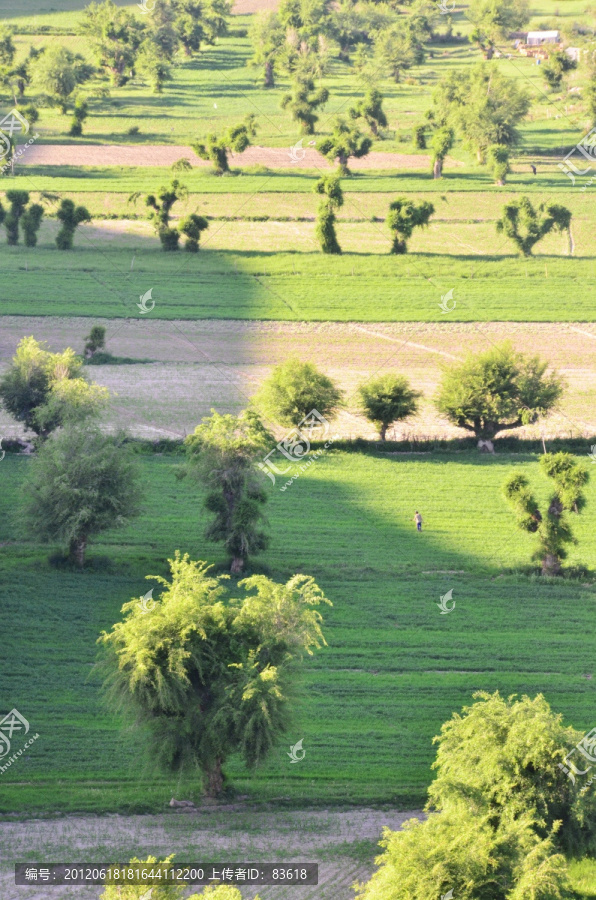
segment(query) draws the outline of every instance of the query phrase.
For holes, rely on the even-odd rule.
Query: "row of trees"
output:
[[[35,247],[37,243],[37,236],[45,211],[41,204],[30,202],[30,192],[19,190],[8,190],[5,195],[6,200],[10,205],[8,212],[0,201],[0,225],[4,224],[8,245],[18,245],[22,230],[25,247]],[[56,216],[61,225],[55,239],[58,249],[65,250],[70,250],[73,246],[75,232],[79,224],[91,221],[91,216],[85,206],[76,206],[71,199],[63,199],[56,212]]]
[[[108,403],[108,391],[89,382],[82,369],[83,360],[70,349],[54,355],[32,337],[21,340],[11,366],[0,382],[0,401],[9,414],[42,439],[31,485],[30,527],[41,539],[66,542],[71,559],[82,566],[89,536],[126,522],[139,511],[139,494],[131,460],[124,451],[124,439],[102,435],[95,422]],[[265,550],[268,544],[264,507],[267,497],[258,464],[275,445],[275,438],[262,422],[261,413],[280,426],[298,426],[312,409],[330,421],[345,403],[343,391],[313,365],[292,359],[276,368],[254,398],[253,407],[238,416],[211,413],[186,440],[187,462],[178,475],[197,480],[206,492],[205,506],[212,518],[206,532],[208,539],[223,543],[230,557],[232,573],[240,573],[249,557]],[[505,344],[446,369],[435,402],[438,410],[452,423],[474,434],[482,447],[492,450],[497,433],[531,424],[552,409],[562,393],[562,380],[537,357],[526,357]],[[517,511],[520,527],[537,534],[544,572],[558,574],[566,543],[573,541],[566,513],[582,511],[586,473],[572,458],[560,454],[543,463],[546,475],[554,480],[555,493],[545,515],[541,513],[524,477],[516,474],[507,482],[506,495]],[[383,441],[389,427],[417,413],[421,393],[413,389],[404,375],[386,373],[367,382],[357,390],[361,412],[377,427]],[[105,335],[93,329],[84,348],[87,357],[103,346]],[[80,514],[82,500],[86,518]]]

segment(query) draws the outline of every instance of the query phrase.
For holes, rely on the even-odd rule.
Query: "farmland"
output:
[[[554,713],[583,733],[594,727],[596,572],[596,315],[594,153],[574,159],[584,173],[569,178],[561,161],[594,125],[590,63],[596,20],[584,0],[535,0],[525,29],[557,29],[582,52],[557,89],[547,87],[542,67],[501,38],[489,68],[529,100],[510,143],[510,169],[500,185],[484,154],[455,126],[440,179],[433,178],[433,143],[442,110],[432,102],[446,77],[467,78],[482,60],[466,1],[443,16],[431,4],[390,3],[399,21],[433,14],[435,33],[424,38],[424,57],[393,78],[375,57],[340,51],[335,37],[319,43],[320,71],[314,81],[330,91],[310,134],[302,133],[282,99],[293,87],[296,63],[276,66],[274,87],[265,88],[251,33],[259,12],[280,6],[273,0],[237,0],[225,33],[190,54],[178,47],[158,91],[139,65],[117,83],[82,29],[86,0],[7,0],[0,23],[12,27],[16,67],[62,46],[91,70],[61,109],[32,78],[19,98],[0,58],[0,113],[32,102],[39,113],[31,142],[0,180],[0,381],[7,375],[22,337],[31,335],[55,354],[71,347],[81,355],[92,326],[105,328],[106,354],[86,359],[83,375],[110,392],[99,426],[106,435],[125,429],[142,488],[141,512],[123,527],[91,537],[83,570],[64,560],[59,539],[43,544],[22,514],[23,487],[45,445],[0,403],[0,602],[4,637],[0,675],[0,715],[17,708],[40,738],[0,779],[0,900],[49,900],[42,886],[14,887],[13,862],[157,858],[319,862],[318,887],[259,887],[260,900],[354,900],[354,883],[371,878],[383,826],[396,830],[411,816],[423,817],[441,725],[482,691],[545,697]],[[225,761],[226,791],[213,800],[199,775],[157,769],[145,749],[147,733],[135,731],[102,693],[97,638],[122,618],[122,604],[143,597],[177,550],[229,574],[231,563],[222,544],[206,540],[205,489],[183,474],[183,439],[213,412],[235,415],[255,408],[278,442],[291,427],[262,409],[259,392],[277,367],[292,360],[313,363],[344,393],[345,403],[330,417],[333,440],[292,482],[259,476],[270,544],[246,561],[245,571],[284,584],[295,574],[312,575],[333,606],[321,607],[326,645],[301,663],[292,725],[253,771],[236,751]],[[522,354],[537,355],[562,378],[562,396],[534,420],[498,434],[495,454],[478,452],[475,438],[438,411],[435,400],[447,368],[506,343]],[[544,476],[544,455],[560,449],[591,476],[569,518],[573,536],[561,577],[542,575],[532,556],[538,536],[520,528],[504,494],[504,482],[517,470],[528,478],[538,509],[549,515],[553,484]],[[320,252],[321,178],[336,168],[315,146],[372,86],[380,89],[387,123],[370,132],[370,154],[349,158],[335,224],[341,254]],[[391,424],[383,446],[378,426],[364,416],[359,386],[387,373],[403,374],[420,395],[418,413]],[[541,217],[552,203],[570,212],[570,226],[548,229],[526,257],[496,223],[525,196]],[[163,212],[150,202],[175,179],[183,183],[165,227],[180,230],[193,214],[206,218],[198,252],[164,252]],[[192,146],[238,125],[254,114],[257,131],[243,151],[228,151],[230,171],[221,175]],[[44,209],[35,246],[9,245],[9,191],[18,188]],[[387,215],[396,198],[434,207],[427,225],[407,236],[407,253],[394,253]],[[570,859],[569,871],[574,900],[596,899],[596,859]],[[69,251],[58,250],[66,199],[86,208]],[[98,900],[100,887],[54,887],[56,900]],[[115,0],[143,28],[153,28],[152,13],[129,0]],[[80,136],[70,132],[77,98],[88,104]],[[236,573],[224,582],[226,603],[242,594]],[[303,740],[306,753],[296,766],[288,750]],[[168,808],[171,797],[194,802],[193,809]],[[257,888],[242,887],[242,900],[253,900]],[[455,602],[448,616],[440,605],[447,596]],[[412,518],[419,509],[424,520],[420,534]],[[426,900],[448,896],[446,884]]]

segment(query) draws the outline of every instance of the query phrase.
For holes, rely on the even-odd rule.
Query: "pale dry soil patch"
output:
[[[96,320],[107,327],[107,348],[114,356],[153,360],[144,364],[90,366],[85,369],[90,377],[114,393],[107,423],[127,428],[135,435],[151,439],[185,437],[213,407],[219,411],[236,413],[245,407],[274,367],[292,356],[312,361],[335,380],[346,393],[347,406],[333,425],[333,432],[345,437],[375,437],[374,428],[358,413],[357,386],[373,376],[390,370],[407,374],[413,386],[424,393],[418,417],[395,426],[387,436],[394,439],[465,436],[465,432],[451,426],[437,414],[432,402],[444,364],[462,360],[468,352],[483,351],[508,338],[518,350],[541,356],[563,375],[567,386],[558,410],[542,423],[515,432],[524,437],[589,436],[596,434],[596,324],[555,323],[308,323],[231,321],[227,320],[175,321],[140,319]],[[81,352],[90,324],[89,318],[4,317],[0,321],[0,374],[6,370],[22,336],[33,335],[56,351],[70,346]],[[20,427],[0,411],[0,438],[22,434]]]
[[[170,166],[181,158],[187,158],[192,165],[198,167],[212,167],[212,163],[198,158],[190,146],[178,145],[71,145],[35,144],[30,146],[22,159],[22,165],[117,166]],[[297,147],[291,156],[291,147],[277,148],[251,146],[241,153],[229,154],[232,166],[246,167],[258,165],[273,169],[331,169],[335,166],[313,148],[308,146],[308,136],[291,145]],[[372,151],[366,157],[350,160],[350,168],[355,171],[382,169],[417,169],[427,171],[431,164],[431,156],[425,155]],[[463,166],[461,162],[447,158],[447,165],[455,167]]]
[[[226,809],[215,808],[184,813],[178,811],[148,816],[69,816],[55,820],[34,820],[0,823],[0,897],[5,900],[96,900],[103,891],[100,887],[57,886],[45,890],[39,886],[14,886],[14,862],[58,863],[127,861],[133,857],[145,858],[150,855],[162,859],[174,853],[178,862],[236,862],[319,862],[319,886],[244,888],[243,898],[253,898],[257,890],[263,900],[352,900],[354,882],[368,879],[374,868],[372,863],[361,863],[361,854],[350,850],[363,841],[377,843],[385,826],[396,830],[409,818],[423,816],[420,810],[406,811],[372,809],[271,811],[250,810],[240,806]]]

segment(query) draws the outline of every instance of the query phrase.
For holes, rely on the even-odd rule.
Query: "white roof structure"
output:
[[[533,32],[528,32],[527,41],[527,45],[539,45],[543,43],[558,42],[560,41],[560,31],[535,31]]]

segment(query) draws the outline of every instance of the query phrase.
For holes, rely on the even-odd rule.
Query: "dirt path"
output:
[[[177,811],[153,816],[71,816],[54,820],[36,820],[0,823],[0,897],[4,900],[57,900],[97,900],[103,890],[98,887],[54,887],[44,890],[38,885],[15,888],[13,864],[17,861],[65,863],[127,861],[134,856],[144,858],[152,854],[162,859],[174,852],[179,862],[275,862],[319,862],[319,885],[315,887],[267,887],[258,889],[261,900],[353,900],[353,882],[369,878],[374,866],[359,862],[357,848],[364,841],[377,842],[385,825],[396,831],[407,819],[423,815],[419,810],[411,811],[360,809],[335,811],[323,810],[287,811],[252,810],[239,806],[235,808],[202,810],[184,814]],[[257,888],[242,891],[245,899],[253,898]]]
[[[210,167],[211,163],[198,158],[190,146],[160,145],[74,145],[32,144],[23,157],[22,165],[119,166],[170,166],[181,158],[187,158],[194,167]],[[309,146],[306,138],[296,144],[293,156],[289,155],[291,147],[275,148],[251,146],[242,153],[231,155],[232,167],[246,167],[258,165],[273,169],[328,169],[334,167],[313,148]],[[429,170],[431,157],[424,155],[373,152],[361,159],[355,159],[350,162],[350,168],[355,171],[377,169],[410,169]],[[460,167],[463,163],[448,159],[448,165]]]

